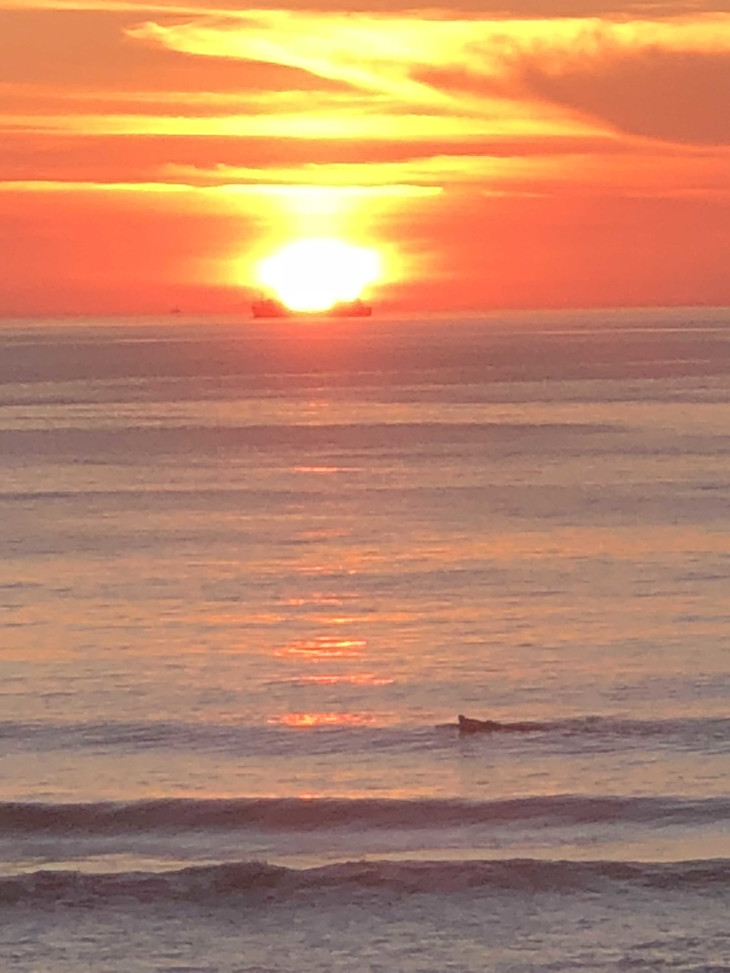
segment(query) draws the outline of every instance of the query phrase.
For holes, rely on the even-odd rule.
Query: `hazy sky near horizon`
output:
[[[193,310],[233,310],[244,300],[255,260],[298,235],[335,235],[380,249],[387,275],[375,294],[385,305],[409,307],[595,306],[625,304],[730,304],[730,13],[725,2],[612,2],[556,0],[426,6],[394,1],[263,4],[246,11],[228,3],[115,0],[0,0],[0,314],[165,310],[172,304]]]

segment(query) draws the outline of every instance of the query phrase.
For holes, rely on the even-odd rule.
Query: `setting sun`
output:
[[[273,292],[279,300],[292,310],[307,312],[325,311],[340,301],[353,301],[360,297],[364,289],[378,279],[381,274],[381,259],[375,250],[350,244],[336,238],[307,238],[292,242],[259,263],[258,276],[262,284]]]

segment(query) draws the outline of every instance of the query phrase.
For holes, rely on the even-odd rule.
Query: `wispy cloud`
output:
[[[624,21],[594,18],[534,19],[529,20],[449,19],[440,11],[411,16],[258,10],[233,18],[202,18],[170,24],[149,21],[127,30],[132,39],[187,55],[230,59],[295,68],[313,77],[347,86],[360,99],[363,138],[373,131],[372,120],[376,115],[387,128],[394,115],[406,115],[409,120],[399,127],[402,137],[421,136],[423,125],[412,120],[421,117],[440,136],[502,133],[585,134],[626,130],[670,140],[691,138],[693,127],[687,118],[698,105],[685,105],[686,112],[678,113],[678,101],[663,98],[667,78],[675,77],[677,88],[692,74],[688,59],[721,90],[729,90],[730,64],[730,14],[706,13],[664,19]],[[621,110],[626,94],[615,76],[628,70],[642,86],[634,93],[652,108],[643,113]],[[729,114],[724,98],[703,105],[704,129],[721,134]],[[328,124],[320,114],[328,109],[327,100],[318,96],[309,109],[319,114],[322,135]],[[288,118],[275,134],[306,134]],[[600,92],[589,86],[592,79],[606,79]],[[353,137],[352,124],[344,126],[345,137]],[[331,118],[333,135],[341,119]],[[656,74],[660,58],[663,75]],[[444,120],[456,119],[455,128]]]

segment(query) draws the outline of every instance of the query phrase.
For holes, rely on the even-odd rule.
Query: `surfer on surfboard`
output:
[[[458,717],[459,733],[466,733],[493,732],[502,728],[498,722],[489,720],[484,720],[469,718],[459,713]]]

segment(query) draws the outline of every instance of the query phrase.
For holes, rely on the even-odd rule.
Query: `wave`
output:
[[[85,873],[72,871],[41,871],[0,879],[0,904],[37,903],[61,903],[87,906],[121,898],[127,901],[190,900],[202,905],[236,896],[263,896],[267,901],[309,893],[353,894],[359,891],[416,894],[489,891],[598,893],[616,885],[671,891],[704,891],[713,894],[730,889],[730,859],[703,860],[667,863],[546,861],[531,859],[509,859],[494,861],[351,861],[305,869],[295,869],[254,861],[190,867],[168,872]]]
[[[528,824],[561,828],[589,824],[638,824],[648,826],[697,826],[730,821],[730,798],[722,797],[697,799],[664,797],[583,796],[566,794],[487,801],[436,799],[243,798],[235,799],[163,799],[128,802],[59,803],[0,802],[0,831],[7,834],[102,835],[187,831],[247,831],[290,832],[338,829],[435,829]]]
[[[596,423],[540,423],[503,421],[463,422],[352,422],[312,424],[281,423],[240,425],[161,423],[155,425],[129,421],[128,425],[114,424],[108,419],[100,419],[93,426],[69,425],[42,428],[0,429],[0,447],[5,455],[24,455],[30,452],[42,452],[46,455],[126,455],[131,452],[138,457],[180,454],[203,455],[225,449],[267,451],[338,450],[350,455],[361,452],[369,455],[374,450],[428,449],[437,446],[456,451],[459,447],[512,444],[518,441],[528,443],[531,454],[556,450],[555,443],[560,441],[562,450],[585,435],[615,432],[611,425]]]
[[[128,749],[213,749],[217,751],[289,753],[293,731],[300,746],[303,732],[273,723],[242,724],[188,723],[181,721],[47,721],[40,722],[0,720],[0,739],[18,748],[49,751],[106,747]],[[540,736],[540,744],[595,747],[598,743],[621,748],[654,740],[663,746],[674,746],[684,750],[730,750],[730,717],[706,717],[665,720],[643,720],[596,716],[584,716],[549,720],[496,720],[492,733],[475,735],[477,744],[495,740],[494,735],[517,738],[525,734]],[[345,746],[396,750],[452,745],[459,739],[458,725],[456,721],[435,726],[325,726],[307,730],[308,747],[316,740],[324,746],[328,740],[336,741],[338,752]],[[490,713],[474,712],[473,716],[490,717]]]
[[[547,720],[507,721],[496,721],[490,728],[492,732],[517,733],[539,732],[559,734],[563,736],[629,738],[661,737],[667,739],[681,737],[730,742],[730,717],[702,717],[679,719],[631,719],[608,716],[592,716],[588,715]],[[439,725],[441,729],[449,727],[459,728],[458,722]],[[480,717],[484,714],[469,714]]]

